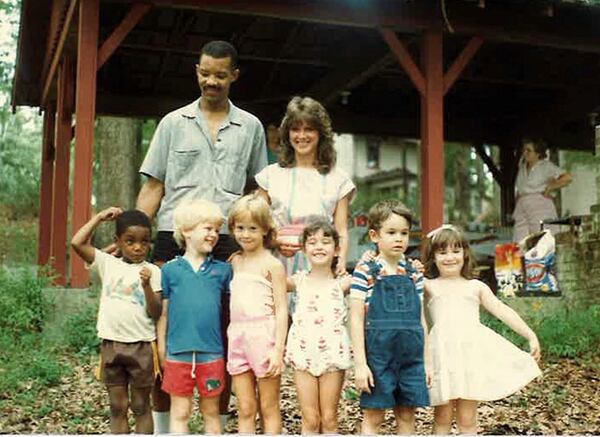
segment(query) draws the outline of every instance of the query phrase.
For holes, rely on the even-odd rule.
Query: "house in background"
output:
[[[342,134],[335,137],[335,145],[337,153],[337,166],[346,172],[353,180],[357,186],[359,191],[366,191],[377,190],[381,195],[398,198],[405,200],[411,198],[417,199],[418,177],[420,163],[419,156],[419,140],[385,136],[373,136]]]

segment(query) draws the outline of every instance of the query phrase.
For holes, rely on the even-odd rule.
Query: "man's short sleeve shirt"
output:
[[[167,351],[170,355],[185,352],[223,353],[224,349],[221,331],[221,320],[223,297],[229,294],[229,287],[233,274],[230,264],[215,260],[210,256],[200,267],[198,271],[194,271],[189,262],[184,257],[178,257],[162,266],[162,279],[163,299],[168,299]]]
[[[162,181],[166,190],[157,214],[159,231],[173,231],[173,211],[181,199],[187,197],[210,200],[219,205],[226,217],[230,207],[242,194],[247,180],[252,178],[267,164],[265,135],[262,124],[255,116],[237,107],[230,102],[229,114],[218,131],[216,140],[213,144],[208,125],[200,108],[200,99],[190,104],[167,114],[158,125],[143,163],[139,172]],[[225,223],[221,231],[227,233],[227,227]]]

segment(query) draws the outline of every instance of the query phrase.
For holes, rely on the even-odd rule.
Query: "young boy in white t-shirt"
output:
[[[155,323],[161,312],[161,273],[158,267],[145,261],[151,242],[151,222],[145,214],[138,210],[124,210],[112,206],[98,213],[73,236],[71,244],[76,253],[98,273],[101,279],[102,287],[97,325],[98,335],[102,340],[100,373],[108,391],[111,415],[110,422],[110,433],[130,433],[127,416],[130,407],[135,417],[135,432],[141,434],[153,434],[153,424],[150,405],[150,395],[158,369],[157,354],[155,345],[156,335]],[[97,249],[90,242],[92,234],[101,222],[116,220],[115,242],[123,258],[118,258]]]

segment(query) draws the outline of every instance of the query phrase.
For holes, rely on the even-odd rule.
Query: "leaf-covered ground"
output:
[[[543,378],[531,384],[521,392],[501,401],[481,404],[479,408],[479,433],[487,434],[600,434],[600,402],[599,365],[593,362],[584,363],[572,360],[563,360],[556,362],[543,364]],[[72,375],[64,378],[58,386],[41,390],[40,394],[34,397],[26,395],[31,387],[24,386],[21,393],[0,393],[0,433],[20,433],[85,434],[108,433],[108,405],[103,386],[93,379],[94,358],[86,358],[83,363],[71,358],[69,363],[74,369]],[[360,412],[352,384],[352,377],[348,375],[339,409],[341,434],[355,434],[359,432]],[[284,376],[282,392],[282,409],[284,421],[284,433],[297,435],[300,431],[300,415],[290,370]],[[424,409],[417,412],[417,434],[430,434],[432,421],[432,409]],[[387,434],[394,434],[393,416],[389,413],[382,431]],[[226,428],[227,433],[237,430],[237,420],[233,416]],[[192,432],[197,432],[201,427],[201,422],[196,413],[192,423]],[[235,410],[235,401],[233,397],[231,410]]]

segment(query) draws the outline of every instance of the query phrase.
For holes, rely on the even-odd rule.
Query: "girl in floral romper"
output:
[[[346,326],[347,310],[344,299],[344,292],[350,288],[351,276],[335,278],[334,274],[337,255],[339,251],[339,236],[333,225],[325,218],[316,218],[309,222],[303,232],[301,239],[303,250],[311,266],[310,272],[300,272],[292,277],[291,281],[297,292],[297,304],[289,334],[284,361],[295,370],[295,380],[302,416],[302,434],[324,433],[333,434],[338,432],[337,408],[344,379],[344,373],[351,365],[350,341]]]

